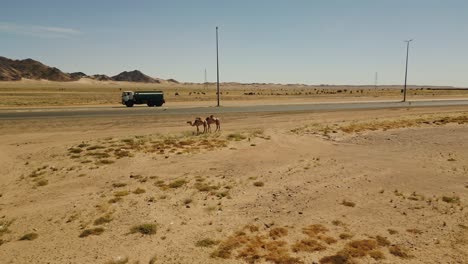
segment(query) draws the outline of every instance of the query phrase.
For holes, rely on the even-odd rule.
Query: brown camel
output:
[[[211,115],[210,116],[206,118],[207,130],[209,132],[211,132],[211,124],[216,124],[216,128],[215,132],[220,131],[220,119]]]
[[[196,126],[197,132],[197,136],[200,133],[199,126],[203,126],[203,133],[207,132],[206,131],[207,124],[206,121],[203,120],[199,117],[197,117],[194,122],[190,121],[188,121],[186,122],[192,126]]]

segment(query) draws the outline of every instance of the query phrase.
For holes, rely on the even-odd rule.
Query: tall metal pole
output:
[[[407,88],[407,79],[408,65],[409,49],[409,45],[412,40],[413,42],[413,39],[405,41],[407,44],[407,50],[406,61],[405,78],[404,89],[404,93],[403,102],[406,102]]]
[[[218,43],[218,27],[216,27],[216,48],[217,66],[217,107],[221,106],[220,105],[220,99],[219,82],[219,60]]]

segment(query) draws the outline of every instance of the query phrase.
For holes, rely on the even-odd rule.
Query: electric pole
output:
[[[216,48],[217,66],[217,107],[221,106],[220,105],[220,100],[219,77],[219,60],[218,43],[218,27],[216,27]]]
[[[409,49],[410,42],[414,40],[412,39],[409,40],[403,41],[407,43],[407,48],[406,61],[405,78],[404,89],[404,93],[403,102],[406,102],[407,88],[407,79],[408,65]]]

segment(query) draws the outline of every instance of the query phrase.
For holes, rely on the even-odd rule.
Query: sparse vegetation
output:
[[[259,187],[263,187],[264,186],[264,182],[260,181],[257,181],[253,183],[254,186]]]
[[[228,134],[227,138],[228,140],[241,141],[247,138],[246,136],[241,134],[242,133],[230,133],[232,134]]]
[[[130,234],[139,233],[143,235],[151,235],[156,234],[157,229],[157,225],[150,223],[145,223],[135,226],[133,226],[130,230]]]
[[[416,234],[420,234],[424,233],[422,231],[418,229],[412,228],[413,229],[409,229],[405,230],[409,233]]]
[[[346,240],[352,238],[353,236],[352,234],[346,233],[342,233],[339,235],[340,239]]]
[[[288,230],[286,228],[282,227],[278,227],[270,230],[269,235],[273,240],[275,240],[277,239],[285,236],[288,235]]]
[[[37,239],[39,235],[36,233],[28,233],[24,235],[18,240],[22,241],[26,241],[25,240],[29,241]]]
[[[118,257],[114,259],[106,262],[105,264],[124,264],[128,263],[129,260],[128,257]]]
[[[407,249],[401,246],[397,245],[394,245],[389,247],[389,252],[393,255],[402,258],[406,259],[407,258],[411,258],[412,256],[408,253]]]
[[[207,238],[205,239],[203,239],[196,242],[195,245],[198,247],[211,247],[219,243],[220,242]]]
[[[122,183],[118,182],[120,183],[114,183],[111,185],[115,188],[125,187],[127,184],[126,183]]]
[[[181,180],[177,180],[170,183],[168,185],[169,188],[179,188],[183,186],[187,183],[187,181],[183,179],[179,179]]]
[[[36,181],[36,185],[39,186],[45,186],[49,184],[47,183],[49,183],[47,179],[40,179]]]
[[[452,203],[459,204],[460,202],[460,198],[457,196],[443,196],[442,198],[442,202],[443,201],[447,203]]]
[[[353,202],[345,200],[343,200],[341,204],[348,207],[355,207],[356,204]]]
[[[292,251],[295,252],[312,252],[321,251],[326,249],[326,247],[317,241],[313,239],[304,239],[295,243],[292,247]]]
[[[114,192],[114,196],[117,197],[121,197],[129,195],[129,192],[126,190],[122,191],[118,191]]]
[[[108,202],[109,203],[115,203],[119,202],[123,200],[122,197],[113,197],[115,198],[111,198]]]
[[[87,237],[93,235],[101,235],[104,231],[104,229],[100,227],[95,227],[97,228],[86,229],[78,236],[81,238]]]
[[[94,221],[94,225],[100,225],[108,223],[110,223],[113,219],[111,215],[112,214],[107,214],[98,218]]]
[[[141,188],[138,188],[134,190],[133,193],[136,194],[142,194],[146,192],[146,190]]]

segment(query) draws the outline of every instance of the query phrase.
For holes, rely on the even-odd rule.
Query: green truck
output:
[[[165,103],[163,91],[135,91],[137,92],[129,91],[124,91],[122,94],[122,104],[127,106],[128,107],[133,107],[133,105],[138,104],[147,104],[147,106],[151,107],[155,106],[159,107],[163,105]]]

